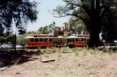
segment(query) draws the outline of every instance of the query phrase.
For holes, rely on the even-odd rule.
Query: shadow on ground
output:
[[[13,51],[9,52],[0,50],[0,68],[7,66],[10,66],[24,63],[28,61],[31,61],[36,59],[37,58],[32,58],[33,55],[37,55],[41,54],[38,52],[33,52],[19,51]]]

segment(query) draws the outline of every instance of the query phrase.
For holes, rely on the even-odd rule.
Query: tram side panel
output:
[[[67,46],[72,47],[77,47],[82,48],[87,47],[87,39],[85,38],[69,38],[71,39],[67,39]]]
[[[53,47],[52,40],[53,39],[45,38],[30,38],[32,39],[28,39],[26,47],[29,48],[39,48],[44,47],[44,48],[48,47],[49,48]]]
[[[66,47],[64,46],[73,47],[81,47],[79,48],[87,47],[87,39],[85,38],[72,38],[68,39],[62,38],[29,38],[31,39],[27,39],[26,49],[27,48],[37,48],[46,47],[50,48],[55,47]]]
[[[82,48],[87,47],[87,39],[85,38],[79,38],[75,39],[75,47],[81,47]]]

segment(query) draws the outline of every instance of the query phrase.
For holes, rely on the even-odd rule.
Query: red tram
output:
[[[82,47],[87,47],[87,45],[88,39],[85,37],[73,37],[69,38],[68,36],[67,41],[68,42],[66,42],[68,47],[79,47],[84,48]]]
[[[79,37],[74,36],[62,37],[63,36],[55,37],[54,37],[46,35],[32,35],[27,37],[26,38],[26,42],[27,40],[26,44],[26,48],[44,48],[48,47],[46,48],[59,47],[67,47],[65,46],[72,47],[87,47],[87,45],[88,37],[86,36],[77,36]]]

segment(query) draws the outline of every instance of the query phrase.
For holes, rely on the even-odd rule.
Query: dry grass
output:
[[[95,49],[96,50],[88,49],[81,49],[75,48],[71,49],[67,48],[54,48],[52,49],[43,49],[41,50],[43,54],[40,56],[34,56],[38,58],[38,59],[34,61],[30,61],[26,63],[20,65],[16,65],[11,67],[4,71],[0,71],[0,77],[117,77],[117,53],[111,53],[99,51]],[[46,63],[40,62],[40,59],[44,57],[41,56],[45,56],[51,59],[55,59],[56,60],[52,62],[48,62]]]

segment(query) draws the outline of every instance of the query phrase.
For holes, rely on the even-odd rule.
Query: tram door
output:
[[[54,42],[54,47],[64,47],[65,43],[65,40],[62,38],[55,38],[53,44]]]
[[[67,46],[71,48],[75,47],[74,43],[75,41],[75,39],[74,38],[70,38],[68,39],[67,40]]]

